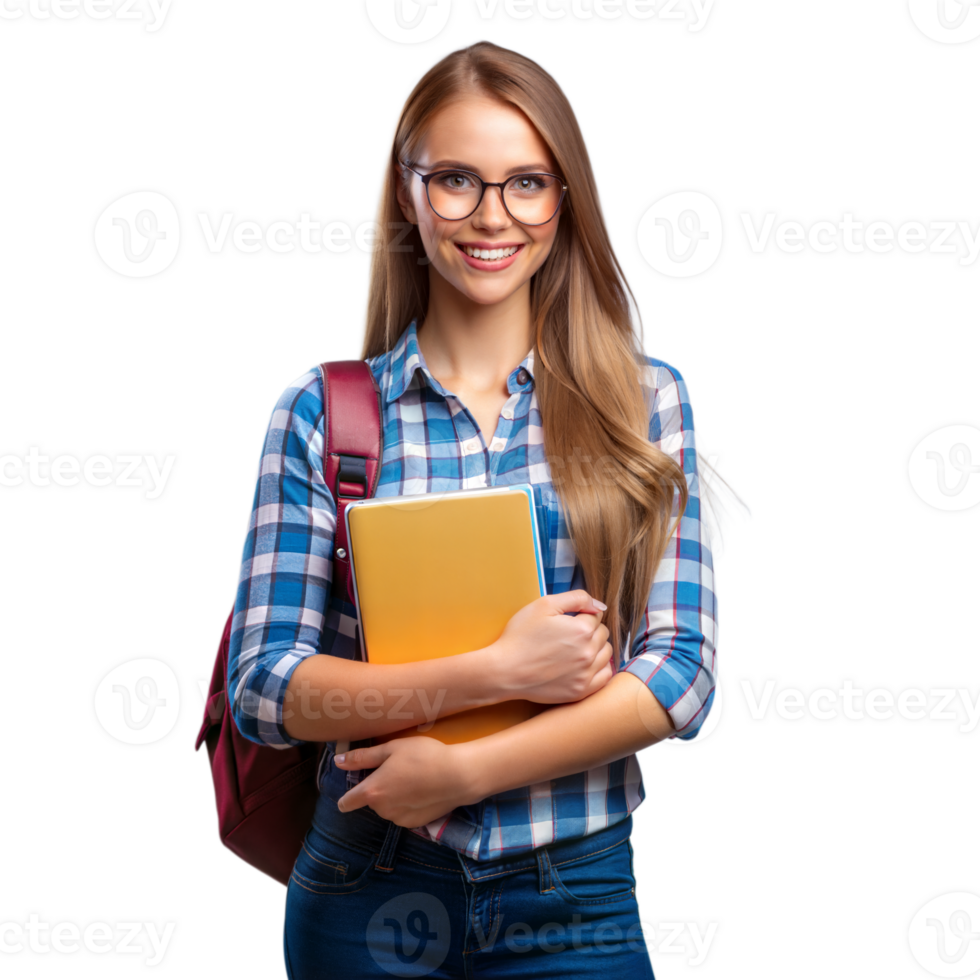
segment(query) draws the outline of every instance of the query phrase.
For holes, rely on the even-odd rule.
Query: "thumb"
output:
[[[563,613],[581,612],[599,614],[607,610],[607,606],[582,589],[577,589],[548,596],[549,603],[556,612]]]

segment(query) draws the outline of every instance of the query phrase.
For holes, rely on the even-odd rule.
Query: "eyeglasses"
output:
[[[488,187],[500,188],[504,208],[513,220],[523,225],[540,225],[548,223],[556,214],[568,188],[558,176],[545,173],[526,173],[514,175],[503,182],[496,183],[483,181],[477,174],[463,170],[440,170],[425,175],[406,164],[402,164],[409,170],[419,176],[425,186],[428,202],[434,213],[442,219],[455,221],[467,218],[477,210]]]

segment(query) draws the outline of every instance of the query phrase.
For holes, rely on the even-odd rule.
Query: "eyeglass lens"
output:
[[[561,200],[562,184],[556,177],[545,174],[520,174],[508,180],[503,189],[503,199],[509,214],[518,222],[529,224],[544,224],[553,217]],[[481,185],[474,175],[461,171],[447,171],[436,175],[428,183],[429,201],[436,214],[447,220],[459,220],[468,216],[478,207],[481,195]]]

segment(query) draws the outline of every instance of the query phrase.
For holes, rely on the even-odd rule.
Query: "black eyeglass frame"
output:
[[[503,182],[486,182],[476,173],[459,168],[449,168],[422,174],[406,163],[401,163],[404,167],[419,176],[425,187],[427,201],[432,211],[443,220],[452,221],[460,221],[470,217],[480,206],[487,187],[496,187],[500,189],[503,207],[513,221],[531,227],[539,227],[552,221],[560,209],[567,191],[567,186],[561,176],[542,172],[530,172],[513,175]],[[521,221],[515,217],[507,206],[504,191],[505,186],[515,180],[535,176],[548,176],[561,182],[562,191],[554,212],[546,221],[535,223]],[[429,191],[429,183],[433,177],[448,173],[458,173],[472,176],[481,186],[481,192],[476,204],[470,212],[459,218],[448,218],[440,214],[433,205]]]

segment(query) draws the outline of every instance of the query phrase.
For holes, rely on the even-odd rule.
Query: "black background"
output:
[[[855,220],[980,222],[972,137],[978,41],[942,46],[917,31],[904,4],[782,4],[717,0],[704,31],[689,34],[683,22],[542,20],[480,19],[471,0],[456,0],[447,28],[427,44],[396,45],[373,30],[362,4],[173,4],[162,30],[148,34],[138,22],[0,20],[3,138],[3,453],[177,455],[161,498],[122,488],[3,487],[6,841],[0,920],[178,922],[160,976],[214,968],[252,977],[278,977],[282,892],[217,847],[205,759],[189,751],[216,638],[231,594],[262,423],[277,391],[315,359],[353,356],[366,253],[271,253],[209,252],[195,214],[234,212],[234,221],[369,221],[373,187],[392,114],[408,79],[450,44],[486,35],[540,57],[565,83],[585,120],[620,250],[645,306],[653,350],[685,369],[710,450],[757,508],[758,522],[736,530],[722,571],[724,711],[718,729],[701,744],[658,747],[644,755],[651,799],[637,817],[643,919],[721,923],[705,964],[692,969],[682,955],[656,954],[661,977],[753,975],[928,977],[908,952],[907,925],[921,904],[949,890],[979,891],[969,803],[980,730],[961,735],[955,722],[813,720],[751,719],[738,680],[811,691],[818,687],[966,688],[977,697],[974,552],[980,509],[949,513],[927,507],[908,484],[907,458],[920,439],[941,426],[976,423],[975,295],[980,262],[964,268],[953,255],[814,253],[751,252],[738,213],[802,222]],[[636,244],[636,223],[654,201],[682,189],[707,193],[721,210],[726,236],[719,261],[700,277],[671,280],[646,265]],[[112,201],[140,189],[165,194],[181,215],[181,249],[171,268],[150,279],[127,279],[104,266],[92,243],[96,219]],[[168,737],[145,747],[117,743],[97,723],[94,690],[112,667],[140,656],[166,661],[181,681],[181,717]],[[24,952],[3,962],[6,975],[64,976],[93,959],[84,949],[74,957]],[[94,962],[110,975],[143,971],[143,957],[107,955]]]

